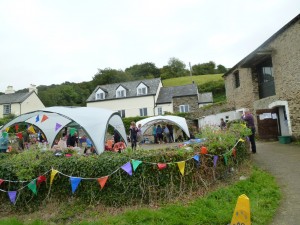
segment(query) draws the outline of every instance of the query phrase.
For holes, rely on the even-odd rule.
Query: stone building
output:
[[[275,139],[279,136],[291,136],[296,139],[300,139],[300,43],[300,13],[256,49],[244,58],[234,66],[223,76],[225,80],[226,94],[228,104],[236,109],[243,108],[249,108],[255,116],[259,137],[263,139]]]

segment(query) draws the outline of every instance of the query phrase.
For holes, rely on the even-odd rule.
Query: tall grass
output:
[[[240,195],[245,194],[250,198],[251,218],[252,225],[262,225],[270,223],[278,206],[281,195],[279,188],[273,177],[260,169],[254,168],[250,177],[246,180],[240,181],[229,186],[221,188],[215,191],[210,193],[204,197],[197,197],[191,202],[179,202],[176,204],[169,204],[158,209],[154,209],[144,208],[136,210],[128,210],[123,213],[114,216],[105,214],[99,216],[97,212],[91,213],[89,218],[81,218],[81,221],[71,223],[73,224],[80,225],[116,224],[120,225],[133,224],[141,224],[145,225],[156,224],[169,224],[167,225],[178,224],[223,225],[230,223],[237,200]],[[14,218],[6,220],[0,220],[0,224],[7,225],[36,224],[50,224],[37,220],[30,223],[22,223]],[[70,212],[72,208],[67,207]],[[62,214],[67,213],[62,211]],[[62,224],[66,222],[65,220]]]
[[[223,80],[222,75],[224,74],[212,74],[210,75],[203,75],[191,76],[187,76],[175,78],[167,79],[162,81],[164,87],[173,86],[177,86],[191,84],[193,80],[197,86],[211,81],[216,81]]]

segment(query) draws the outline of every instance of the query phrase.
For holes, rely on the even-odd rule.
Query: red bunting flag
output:
[[[43,115],[41,122],[43,122],[49,118],[45,115]]]
[[[203,146],[202,145],[200,152],[200,154],[207,154],[208,152],[207,147]]]
[[[167,164],[165,163],[157,163],[158,169],[161,170],[165,169],[167,166]]]
[[[46,177],[42,175],[38,177],[37,180],[37,185],[39,185],[41,183],[46,181]]]
[[[108,177],[109,176],[105,176],[97,179],[99,184],[101,187],[102,190],[105,185],[107,181]]]
[[[15,130],[18,131],[19,127],[17,123],[15,126]]]
[[[2,179],[0,179],[0,185],[5,181]]]

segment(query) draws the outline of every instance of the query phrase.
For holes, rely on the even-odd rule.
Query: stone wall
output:
[[[234,74],[229,74],[225,79],[226,94],[228,105],[237,108],[250,108],[254,112],[258,109],[267,109],[272,102],[277,101],[287,101],[290,115],[292,134],[295,138],[300,139],[300,61],[300,21],[298,21],[282,33],[278,35],[275,39],[264,46],[264,49],[271,49],[272,51],[271,57],[272,59],[275,88],[276,95],[261,99],[259,99],[258,92],[258,77],[254,66],[251,68],[238,68],[240,76],[240,87],[235,88]]]
[[[198,105],[198,96],[196,95],[194,96],[178,97],[174,97],[173,100],[173,112],[175,113],[179,112],[179,106],[182,105],[189,105],[189,108],[190,112],[194,112],[194,111],[198,110],[199,106]]]

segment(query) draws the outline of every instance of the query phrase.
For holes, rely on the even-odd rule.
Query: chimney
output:
[[[30,84],[29,88],[29,92],[35,91],[37,95],[38,91],[36,87],[36,85],[32,84]]]
[[[5,94],[12,94],[16,92],[13,90],[13,86],[7,86],[7,89],[5,90]]]

